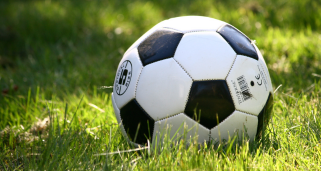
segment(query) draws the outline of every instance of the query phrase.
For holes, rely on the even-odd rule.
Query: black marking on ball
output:
[[[129,60],[125,60],[120,66],[117,72],[115,82],[114,88],[115,92],[119,95],[123,95],[125,93],[129,86],[131,81],[133,69],[132,71],[132,65],[130,61]]]
[[[254,59],[258,60],[258,55],[256,51],[254,46],[251,44],[251,40],[237,29],[230,25],[226,25],[222,27],[217,31],[226,41],[227,41],[237,54],[242,55],[244,55]]]
[[[273,101],[273,95],[270,93],[266,103],[265,105],[261,111],[258,116],[258,125],[256,137],[258,138],[262,137],[267,126],[269,122],[271,117],[272,117]]]
[[[210,81],[197,81],[193,82],[186,107],[184,113],[190,117],[200,122],[204,126],[209,129],[214,127],[228,117],[232,113],[236,110],[228,88],[227,84],[225,80],[212,80]],[[218,116],[218,121],[217,119]]]
[[[131,141],[142,145],[147,143],[147,138],[151,143],[152,139],[151,137],[152,137],[154,126],[155,121],[147,114],[135,99],[133,99],[123,107],[120,110],[120,114],[124,128],[127,133],[127,134]],[[135,141],[135,136],[137,132],[137,136]],[[138,126],[139,124],[139,128],[138,130]]]
[[[255,85],[253,81],[250,82],[251,86],[254,86]]]
[[[138,46],[138,52],[141,60],[144,66],[145,66],[151,63],[165,59],[173,57],[179,43],[183,35],[184,34],[173,30],[165,29],[160,29],[151,35]]]

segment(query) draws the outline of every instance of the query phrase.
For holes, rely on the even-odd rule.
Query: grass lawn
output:
[[[62,1],[54,0],[8,0],[0,2],[0,170],[321,170],[321,32],[321,2],[310,0],[237,0],[176,0],[168,1],[124,0],[120,1],[114,0],[66,0]],[[207,16],[225,21],[235,26],[255,41],[262,53],[269,69],[274,89],[279,88],[275,94],[273,116],[263,139],[250,142],[221,144],[217,146],[209,145],[198,146],[194,144],[185,149],[183,142],[174,146],[167,144],[156,153],[146,149],[138,151],[127,151],[134,148],[125,141],[118,129],[111,102],[111,89],[118,64],[127,48],[144,33],[160,21],[170,18],[185,15],[198,15]]]

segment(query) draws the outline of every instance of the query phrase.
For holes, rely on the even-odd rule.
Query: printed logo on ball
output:
[[[236,78],[236,81],[231,80],[234,90],[236,94],[238,103],[240,104],[248,100],[253,98],[253,96],[250,90],[250,86],[253,87],[257,86],[261,87],[262,85],[265,87],[265,91],[268,91],[267,86],[268,83],[267,82],[265,73],[263,71],[262,67],[259,65],[257,65],[258,69],[258,73],[251,79],[250,77],[250,80],[249,85],[244,75],[242,75]]]
[[[122,63],[117,72],[115,83],[115,92],[119,95],[123,95],[126,91],[130,84],[131,79],[132,75],[132,65],[130,61],[128,60],[127,60]]]
[[[236,82],[232,80],[231,81],[233,85],[234,89],[236,93],[238,103],[241,104],[241,103],[246,101],[247,100],[251,99],[252,95],[250,91],[249,87],[245,78],[244,75],[240,75],[242,76],[237,77],[237,82]],[[239,91],[238,87],[235,85],[238,84],[240,88],[240,90]]]
[[[267,82],[265,72],[264,74],[262,66],[258,65],[257,66],[260,74],[258,74],[257,78],[256,76],[257,82],[258,85],[262,85],[262,83],[263,81],[266,91],[268,91],[267,86],[268,83]],[[260,78],[261,76],[261,80]]]

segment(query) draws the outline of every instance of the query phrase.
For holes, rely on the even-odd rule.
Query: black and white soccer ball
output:
[[[264,132],[265,127],[270,119],[273,100],[272,84],[266,64],[260,52],[256,46],[247,36],[231,25],[219,20],[206,17],[194,16],[185,16],[162,21],[152,28],[135,42],[125,53],[119,64],[114,83],[112,98],[112,102],[116,116],[123,134],[130,142],[136,145],[145,145],[147,141],[154,142],[162,140],[163,132],[167,132],[169,137],[174,139],[185,133],[185,138],[196,138],[197,142],[201,143],[213,141],[227,140],[232,137],[246,135],[251,139],[258,137]]]

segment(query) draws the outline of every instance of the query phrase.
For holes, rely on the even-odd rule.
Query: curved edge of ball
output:
[[[226,22],[212,18],[208,17],[200,16],[182,16],[180,17],[171,18],[169,19],[164,21],[163,26],[163,27],[168,28],[174,29],[184,33],[202,31],[217,31],[223,24],[227,24]]]
[[[141,145],[135,143],[131,141],[130,141],[129,137],[128,137],[126,132],[122,123],[122,120],[120,116],[120,111],[117,106],[115,102],[114,96],[112,92],[112,104],[116,117],[116,118],[118,122],[118,126],[121,131],[121,132],[123,136],[127,141],[128,142],[136,147],[140,147]]]

